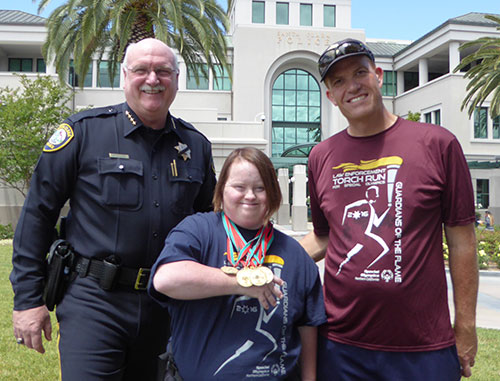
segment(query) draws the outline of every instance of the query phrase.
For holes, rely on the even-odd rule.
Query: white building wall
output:
[[[313,4],[313,28],[323,26],[323,5],[336,5],[336,28],[347,29],[351,29],[351,0],[312,0],[306,1],[294,0],[290,1],[280,0],[265,0],[265,24],[253,24],[258,26],[267,25],[276,25],[276,2],[285,2],[289,4],[289,26],[300,26],[300,3]],[[233,5],[233,12],[229,15],[232,22],[231,35],[238,26],[252,25],[252,4],[253,0],[234,0]]]
[[[234,120],[251,121],[259,120],[263,114],[265,118],[266,137],[268,140],[271,128],[271,90],[275,79],[284,71],[295,68],[305,70],[315,77],[319,84],[320,79],[317,67],[317,61],[321,53],[331,44],[348,36],[364,40],[364,33],[359,30],[349,30],[334,28],[303,28],[283,26],[265,26],[248,25],[238,26],[233,37],[234,48],[233,97]],[[338,121],[339,117],[335,115],[330,115],[330,105],[325,96],[325,88],[322,84],[322,119],[323,137],[327,137],[347,125]]]
[[[467,112],[460,110],[460,106],[465,95],[465,89],[466,83],[463,79],[463,74],[448,74],[427,83],[423,86],[416,88],[396,97],[395,108],[395,113],[399,115],[407,115],[408,111],[419,112],[422,114],[436,110],[441,110],[441,125],[450,130],[459,140],[466,156],[470,160],[490,159],[496,156],[500,156],[500,141],[489,141],[474,139],[473,136],[474,125],[473,118],[469,118]],[[491,119],[489,124],[491,127]]]
[[[299,69],[307,71],[321,84],[321,118],[322,140],[347,127],[347,121],[325,96],[325,86],[318,80],[317,61],[321,53],[335,41],[349,37],[365,40],[364,30],[351,30],[351,0],[313,0],[313,27],[300,26],[300,0],[289,1],[289,25],[276,25],[276,0],[265,0],[265,24],[252,24],[252,0],[234,0],[231,15],[230,55],[233,65],[233,82],[231,91],[212,91],[212,78],[210,78],[209,90],[186,90],[186,67],[180,58],[179,92],[171,108],[173,114],[193,123],[212,141],[216,167],[219,171],[225,157],[235,148],[245,145],[253,145],[268,153],[272,126],[271,100],[273,83],[280,74],[289,69]],[[398,79],[398,96],[383,98],[385,106],[397,115],[406,116],[408,111],[424,113],[440,110],[441,124],[457,136],[469,160],[495,160],[500,157],[500,141],[473,139],[473,122],[460,107],[466,92],[462,73],[450,74],[464,54],[457,51],[460,44],[484,36],[500,36],[500,31],[484,26],[447,23],[424,36],[394,57],[377,57],[377,64],[385,70],[396,70]],[[41,48],[46,36],[45,28],[38,26],[0,25],[0,86],[16,87],[19,82],[8,70],[8,58],[41,58]],[[98,88],[77,89],[74,99],[74,109],[90,106],[102,106],[124,102],[123,90]],[[500,211],[500,170],[471,170],[473,178],[490,178],[490,203]],[[421,78],[419,87],[406,92],[402,91],[403,71],[421,72],[422,76],[438,71],[447,73],[431,81]],[[0,188],[0,222],[8,203],[15,204],[14,213],[20,209],[18,196]],[[336,6],[336,27],[323,27],[323,8],[325,4]],[[92,83],[96,86],[97,72],[94,66]],[[47,73],[54,73],[53,67],[47,64]],[[37,73],[26,73],[33,77]]]

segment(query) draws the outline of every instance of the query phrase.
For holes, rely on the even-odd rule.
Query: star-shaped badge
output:
[[[181,142],[178,142],[178,145],[174,147],[178,152],[178,156],[182,158],[185,162],[186,161],[189,159],[191,159],[191,151],[189,147],[185,144]]]

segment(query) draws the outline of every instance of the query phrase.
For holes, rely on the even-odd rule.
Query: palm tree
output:
[[[117,73],[126,48],[129,44],[150,37],[158,38],[177,50],[198,81],[198,64],[205,61],[209,69],[215,73],[215,67],[220,64],[230,72],[226,56],[227,45],[225,35],[229,23],[225,12],[215,0],[67,0],[67,2],[54,10],[47,20],[48,36],[43,48],[44,57],[49,63],[53,58],[60,80],[65,82],[72,59],[75,72],[81,78],[85,77],[93,58],[97,58],[98,62],[106,58],[109,62],[108,71],[111,79]],[[38,10],[39,14],[51,0],[40,0]],[[204,65],[201,65],[202,74],[207,75]]]
[[[469,68],[463,77],[471,79],[466,88],[468,92],[461,106],[462,111],[469,103],[468,113],[469,117],[473,114],[474,110],[481,105],[490,94],[494,94],[490,106],[490,114],[492,118],[500,115],[500,38],[488,37],[483,37],[473,41],[467,42],[460,47],[460,51],[473,47],[479,46],[478,50],[464,58],[454,70],[454,72]],[[500,17],[486,14],[485,18],[492,20],[499,24],[496,29],[500,31]],[[474,62],[478,64],[473,66]]]

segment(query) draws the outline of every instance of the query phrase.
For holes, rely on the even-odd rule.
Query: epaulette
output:
[[[89,109],[79,112],[67,118],[71,123],[74,123],[84,119],[102,116],[111,115],[115,115],[121,111],[121,105],[112,105],[114,106],[109,106]]]
[[[209,139],[201,132],[197,129],[190,123],[180,118],[174,117],[172,115],[172,117],[178,125],[185,128],[197,133],[203,137],[204,139],[210,143]]]

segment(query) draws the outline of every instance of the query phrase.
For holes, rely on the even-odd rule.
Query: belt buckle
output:
[[[135,290],[139,290],[143,291],[147,289],[147,285],[150,277],[151,270],[147,268],[139,268],[139,269],[135,283],[134,288]]]

